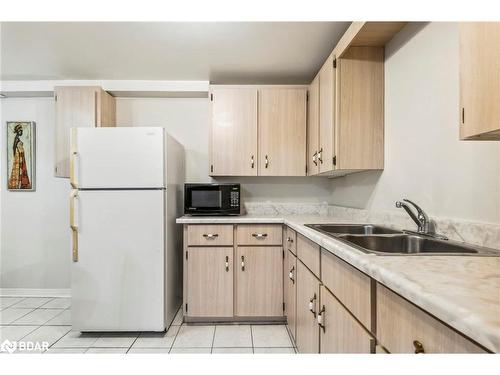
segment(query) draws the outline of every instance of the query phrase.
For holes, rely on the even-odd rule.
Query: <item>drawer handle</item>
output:
[[[267,234],[265,233],[253,233],[252,236],[258,239],[263,239],[267,237]]]
[[[229,258],[227,255],[225,258],[225,271],[228,272],[229,272]]]
[[[244,271],[245,271],[245,261],[244,256],[241,256],[241,270]]]
[[[324,323],[324,317],[325,309],[325,305],[323,305],[321,311],[319,312],[317,316],[317,320],[318,324],[325,334],[326,329]]]
[[[420,341],[414,339],[413,344],[415,348],[414,354],[420,354],[425,353],[425,351],[423,345]]]
[[[316,319],[315,302],[317,298],[316,293],[314,293],[313,297],[310,299],[309,304],[309,310],[313,315]]]
[[[289,272],[289,278],[292,282],[293,284],[295,283],[294,276],[295,267],[293,266]]]
[[[218,237],[218,234],[203,234],[203,238],[204,237],[207,239],[214,239]]]

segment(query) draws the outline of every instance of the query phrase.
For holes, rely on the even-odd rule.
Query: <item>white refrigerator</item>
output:
[[[71,282],[72,304],[72,326],[75,331],[163,331],[170,325],[182,300],[182,241],[180,227],[175,225],[175,219],[182,214],[183,203],[182,188],[185,179],[183,147],[160,127],[119,127],[115,128],[73,128],[71,134],[70,180],[73,189],[70,198],[70,225],[72,233],[72,257]]]

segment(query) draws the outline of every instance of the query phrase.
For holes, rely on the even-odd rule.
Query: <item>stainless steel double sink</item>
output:
[[[369,224],[307,224],[305,225],[317,231],[345,242],[354,247],[364,252],[380,255],[463,255],[486,256],[500,256],[500,251],[493,249],[471,245],[407,231],[400,231],[380,226]]]

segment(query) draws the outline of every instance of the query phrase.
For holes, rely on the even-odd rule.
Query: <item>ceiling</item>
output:
[[[8,23],[2,22],[1,27],[1,80],[93,80],[97,79],[118,80],[208,80],[213,83],[242,83],[252,84],[309,83],[348,26],[348,22],[219,22],[204,23],[166,22],[12,22]]]

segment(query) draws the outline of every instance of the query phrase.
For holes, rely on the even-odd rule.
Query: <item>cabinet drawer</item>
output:
[[[284,232],[284,247],[291,252],[296,255],[296,232],[287,226],[286,225]]]
[[[430,315],[382,285],[377,283],[377,335],[380,343],[391,353],[416,353],[418,348],[422,348],[425,353],[486,353],[483,349]]]
[[[237,225],[237,245],[282,245],[282,225],[271,225],[267,224],[261,225],[256,225],[253,224],[249,225]]]
[[[375,286],[371,278],[328,251],[321,248],[321,274],[323,283],[351,312],[366,328],[373,332],[374,330],[374,322],[372,322],[372,305],[374,302],[372,298]]]
[[[188,246],[233,246],[233,225],[188,225],[187,237]]]
[[[320,271],[320,247],[315,243],[300,234],[297,234],[297,256],[319,279]]]

